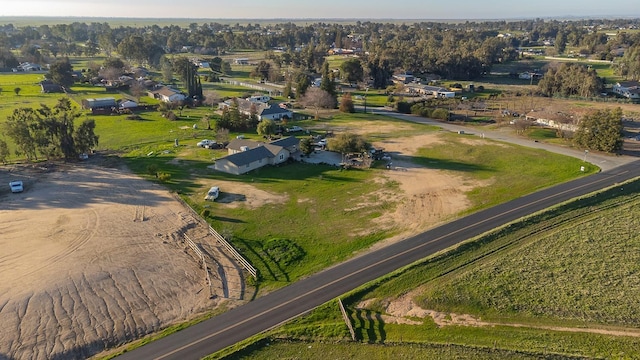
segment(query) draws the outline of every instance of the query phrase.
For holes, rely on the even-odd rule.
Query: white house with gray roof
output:
[[[291,136],[268,143],[262,143],[244,139],[235,139],[230,142],[227,147],[229,155],[215,161],[214,168],[216,170],[235,175],[240,175],[267,165],[277,165],[286,162],[298,149],[299,139]]]

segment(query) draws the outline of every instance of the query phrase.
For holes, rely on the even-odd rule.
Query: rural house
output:
[[[299,139],[292,137],[287,137],[268,143],[261,143],[249,140],[241,139],[234,139],[227,145],[229,155],[215,161],[214,170],[236,175],[240,175],[267,165],[277,165],[286,162],[298,149]]]
[[[617,94],[625,97],[629,99],[640,99],[640,82],[636,81],[625,81],[616,83],[613,87],[613,92]]]
[[[265,119],[276,120],[282,120],[283,118],[292,119],[293,117],[293,113],[291,110],[277,106],[271,106],[264,109],[260,112],[258,117],[260,121]]]
[[[150,91],[149,94],[150,97],[161,100],[161,101],[169,103],[182,101],[186,99],[185,95],[176,90],[166,86],[165,86],[156,90]]]
[[[95,99],[90,98],[82,100],[82,108],[85,109],[91,110],[92,114],[108,114],[115,111],[117,107],[117,103],[115,98],[97,98]]]

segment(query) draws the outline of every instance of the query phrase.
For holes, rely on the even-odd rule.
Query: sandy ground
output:
[[[0,169],[0,183],[7,184],[10,178],[25,181],[25,193],[12,194],[3,186],[0,192],[0,283],[0,359],[83,359],[104,349],[136,338],[224,303],[228,306],[238,303],[243,296],[242,274],[232,261],[223,254],[186,208],[164,189],[121,170],[92,166],[90,161],[77,166],[52,169],[38,168]],[[179,235],[184,231],[212,257],[206,259],[212,281],[209,287],[201,263]]]

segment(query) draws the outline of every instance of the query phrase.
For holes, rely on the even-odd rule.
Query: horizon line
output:
[[[431,18],[373,17],[278,17],[271,18],[235,17],[221,18],[199,17],[137,17],[115,16],[94,16],[88,15],[84,16],[74,15],[55,16],[43,15],[0,15],[0,19],[13,18],[19,18],[23,19],[28,18],[63,19],[115,19],[138,20],[154,20],[158,19],[169,20],[223,20],[227,21],[234,20],[241,20],[245,21],[250,20],[264,21],[283,20],[316,20],[333,20],[346,21],[350,20],[363,21],[382,20],[405,21],[449,21],[453,20],[460,21],[487,21],[553,19],[624,19],[628,20],[633,19],[640,19],[640,14],[636,15],[596,15],[580,16],[576,15],[532,16],[519,16],[507,17],[485,18],[454,18]]]

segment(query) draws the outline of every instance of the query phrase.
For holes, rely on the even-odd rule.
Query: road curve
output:
[[[328,269],[203,322],[124,354],[117,359],[197,359],[213,353],[310,311],[316,307],[341,295],[359,286],[435,253],[502,225],[570,199],[640,176],[640,162],[631,162],[619,167],[555,186],[473,214],[372,252],[367,253]]]
[[[561,202],[623,181],[640,175],[640,164],[631,163],[636,159],[628,157],[610,157],[598,158],[594,154],[589,156],[589,160],[607,171],[553,187],[471,215],[444,225],[374,252],[369,253],[312,276],[202,323],[123,355],[120,359],[175,359],[182,358],[193,359],[208,355],[302,314],[358,286],[448,247],[501,225]],[[375,110],[379,113],[412,121],[432,124],[456,131],[470,128],[390,112]],[[525,142],[521,145],[544,148],[544,144],[535,143],[522,139],[516,139],[500,133],[488,132],[487,137],[516,143]],[[583,153],[574,151],[573,157],[580,157]],[[547,150],[562,152],[556,148]]]

